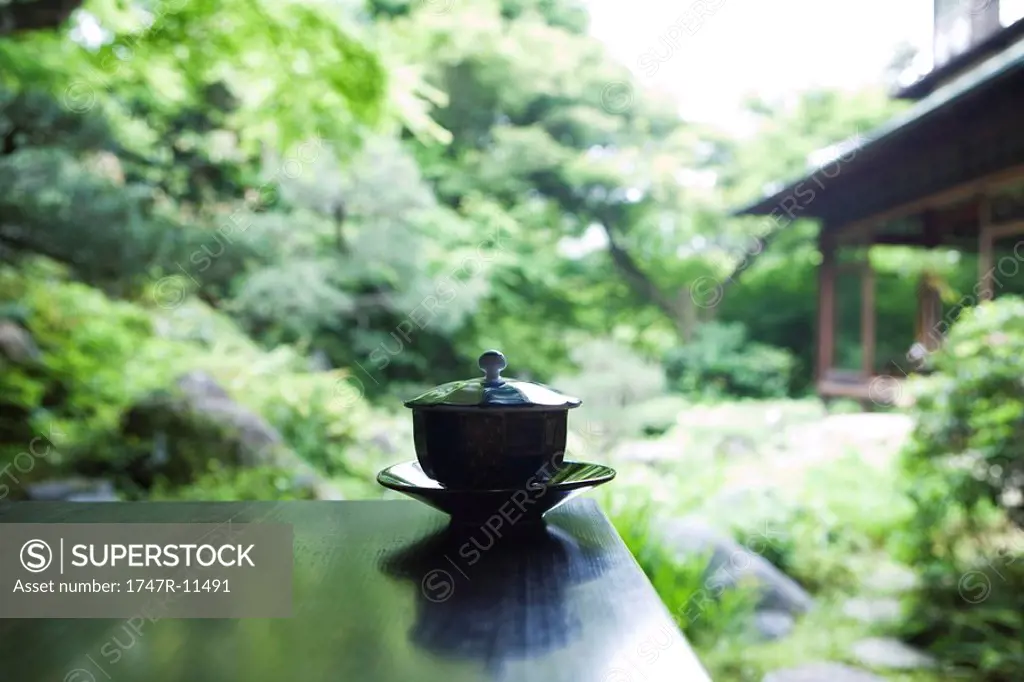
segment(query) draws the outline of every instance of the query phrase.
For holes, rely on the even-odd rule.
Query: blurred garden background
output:
[[[962,312],[943,348],[927,358],[928,374],[907,383],[910,407],[820,401],[813,392],[819,227],[797,216],[781,225],[730,215],[773,183],[805,173],[812,153],[870,131],[902,110],[888,92],[916,54],[900,44],[871,83],[744,99],[745,132],[682,116],[676,96],[647,82],[592,32],[588,4],[579,0],[135,0],[0,1],[0,499],[99,500],[363,499],[386,496],[373,479],[381,467],[413,457],[410,417],[400,402],[438,383],[474,376],[480,351],[498,347],[509,357],[508,375],[547,383],[584,399],[570,417],[570,456],[616,466],[620,477],[595,493],[717,681],[757,681],[790,668],[818,665],[833,680],[1020,680],[1024,674],[1024,453],[1024,285],[1024,276],[1006,278],[998,300]],[[955,303],[978,282],[977,258],[953,250],[875,246],[878,354],[901,359],[911,345],[918,279],[927,273]],[[860,337],[839,331],[836,354],[856,354]],[[701,4],[699,23],[716,21],[712,2]],[[672,27],[652,28],[649,44]]]

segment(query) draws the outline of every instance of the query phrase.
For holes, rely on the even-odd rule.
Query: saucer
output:
[[[492,520],[496,524],[512,525],[521,521],[534,523],[542,520],[543,515],[577,495],[612,480],[616,474],[615,470],[603,465],[581,462],[564,462],[561,468],[547,481],[528,480],[520,487],[480,490],[447,488],[426,474],[416,460],[390,466],[378,473],[377,480],[382,486],[409,496],[451,516],[453,521],[462,524],[484,523]]]

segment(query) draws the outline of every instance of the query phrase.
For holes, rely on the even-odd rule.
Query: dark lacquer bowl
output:
[[[485,374],[482,378],[446,383],[404,404],[413,410],[415,452],[419,463],[426,475],[446,487],[462,489],[503,489],[521,485],[531,478],[546,480],[562,467],[566,447],[568,410],[579,406],[581,401],[540,384],[503,378],[499,374],[506,366],[506,359],[499,351],[487,351],[479,358],[479,365]]]

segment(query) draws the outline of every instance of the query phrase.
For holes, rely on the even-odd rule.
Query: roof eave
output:
[[[966,95],[976,91],[983,86],[990,86],[1004,76],[1024,67],[1024,41],[1019,41],[1004,51],[993,56],[932,93],[901,114],[861,138],[861,143],[851,147],[844,156],[851,158],[879,149],[882,142],[916,125],[958,101]],[[835,159],[819,166],[787,185],[782,189],[729,214],[734,217],[753,215],[769,215],[780,209],[782,200],[795,192],[801,184],[811,181],[826,168],[836,163]],[[804,210],[802,217],[822,217],[818,214]]]
[[[945,80],[969,70],[986,59],[1010,46],[1024,35],[1024,19],[1021,19],[997,31],[973,47],[926,74],[914,82],[894,92],[892,96],[897,99],[916,101],[928,96]]]

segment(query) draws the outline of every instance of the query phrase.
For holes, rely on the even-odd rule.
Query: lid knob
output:
[[[501,371],[507,367],[507,361],[504,355],[500,351],[494,350],[487,350],[478,358],[478,367],[485,373],[485,382],[490,385],[494,385],[502,383],[500,375]]]

